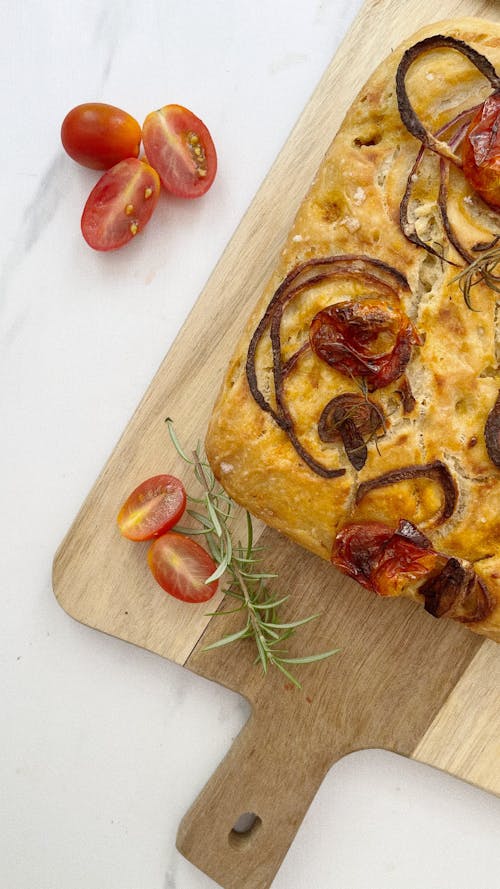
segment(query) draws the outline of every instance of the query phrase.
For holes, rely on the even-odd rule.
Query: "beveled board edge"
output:
[[[270,272],[302,198],[351,101],[378,62],[387,54],[387,45],[380,44],[380,25],[391,22],[390,39],[394,46],[420,26],[447,16],[475,15],[500,19],[500,13],[494,0],[483,2],[443,2],[429,15],[430,4],[413,2],[402,4],[389,0],[368,0],[357,17],[251,205],[112,454],[56,554],[53,571],[53,588],[60,605],[78,621],[184,664],[210,621],[202,607],[188,611],[180,604],[142,587],[145,573],[122,602],[117,600],[116,611],[95,607],[100,585],[106,582],[102,569],[77,576],[75,569],[96,545],[102,567],[107,559],[107,540],[100,545],[94,532],[97,523],[112,527],[117,504],[109,504],[109,483],[119,472],[124,491],[130,490],[137,477],[158,472],[158,455],[166,450],[162,420],[167,411],[175,416],[183,416],[183,403],[177,392],[181,381],[184,401],[195,398],[199,410],[184,414],[183,427],[187,441],[207,420],[215,392],[207,386],[192,360],[194,344],[202,363],[216,355],[213,371],[219,380],[244,321],[245,312],[232,312],[229,326],[222,331],[221,323],[228,315],[227,302],[238,305],[242,291],[251,307]],[[279,198],[280,212],[270,230],[263,223]],[[204,325],[211,353],[192,334]],[[132,577],[135,563],[128,555],[123,558],[123,570]],[[116,592],[123,593],[123,583],[116,582]],[[172,473],[179,464],[169,459]],[[354,51],[357,65],[348,63]],[[316,133],[311,143],[310,132]],[[335,97],[333,111],[331,96]]]

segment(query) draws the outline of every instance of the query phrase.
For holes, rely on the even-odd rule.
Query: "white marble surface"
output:
[[[180,856],[174,845],[178,822],[229,747],[247,717],[246,705],[236,696],[150,654],[76,624],[58,606],[51,592],[51,561],[56,548],[356,12],[361,0],[244,2],[240,0],[124,2],[96,0],[2,3],[2,168],[0,356],[2,597],[1,624],[0,886],[4,889],[208,889],[216,884]],[[273,885],[273,889],[494,889],[500,886],[500,800],[446,776],[379,751],[367,751],[340,762],[327,777]],[[87,248],[79,232],[80,211],[96,175],[73,164],[60,149],[58,128],[72,106],[92,99],[124,106],[141,121],[148,111],[170,101],[191,106],[210,126],[219,151],[220,171],[212,191],[200,202],[163,201],[147,233],[116,254],[100,255]]]

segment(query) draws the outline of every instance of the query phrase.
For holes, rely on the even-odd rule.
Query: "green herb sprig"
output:
[[[471,249],[481,255],[474,259],[457,275],[452,279],[451,283],[458,282],[468,308],[473,311],[478,311],[471,303],[471,291],[473,287],[482,282],[496,293],[500,293],[500,276],[497,271],[500,260],[500,246],[497,246],[500,236],[496,236],[489,244],[478,243]]]
[[[175,531],[190,536],[204,535],[207,547],[217,567],[206,583],[226,577],[229,582],[224,594],[235,599],[238,604],[235,608],[211,612],[210,617],[241,612],[244,624],[238,631],[225,636],[205,647],[205,652],[248,638],[253,640],[257,652],[255,662],[260,664],[264,673],[271,667],[278,669],[300,690],[301,684],[289,669],[289,665],[307,664],[323,660],[339,652],[338,648],[321,653],[297,657],[289,657],[283,645],[298,628],[320,617],[318,613],[292,622],[283,622],[278,615],[278,608],[289,599],[288,595],[276,596],[269,590],[268,582],[278,576],[258,569],[263,557],[263,549],[254,544],[252,518],[246,510],[246,542],[235,541],[231,525],[236,509],[235,504],[216,480],[212,470],[202,453],[200,445],[188,456],[178,440],[171,417],[166,422],[170,437],[175,449],[184,462],[192,467],[194,475],[202,490],[199,497],[188,496],[188,504],[187,513],[199,527],[176,526]]]

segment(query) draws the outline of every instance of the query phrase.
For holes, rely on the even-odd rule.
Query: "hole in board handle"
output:
[[[228,840],[230,845],[236,849],[240,849],[246,845],[255,834],[262,822],[259,816],[252,812],[245,812],[239,816],[229,834]]]

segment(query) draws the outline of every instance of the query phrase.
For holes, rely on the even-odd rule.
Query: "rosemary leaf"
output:
[[[259,557],[249,558],[241,556],[238,552],[234,552],[233,555],[235,561],[244,566],[248,565],[257,564],[263,561],[263,557]]]
[[[318,614],[292,621],[282,621],[278,614],[279,607],[290,599],[289,595],[276,596],[268,589],[267,582],[276,578],[276,573],[255,570],[255,566],[262,561],[262,546],[254,546],[253,522],[250,514],[246,511],[246,543],[233,541],[233,534],[230,526],[236,506],[217,481],[211,468],[200,452],[199,444],[190,459],[182,448],[175,433],[172,421],[169,417],[166,421],[173,445],[180,457],[192,467],[195,478],[202,487],[202,493],[198,498],[188,494],[188,501],[199,505],[198,509],[188,508],[186,513],[201,526],[193,529],[176,526],[178,533],[189,535],[203,535],[208,549],[217,566],[206,582],[208,584],[225,577],[229,582],[225,591],[226,596],[234,598],[240,603],[236,608],[219,610],[206,615],[211,617],[242,612],[246,614],[245,626],[206,646],[203,650],[208,651],[247,639],[252,640],[256,648],[256,663],[260,663],[263,673],[267,674],[270,665],[278,670],[299,689],[301,684],[284,664],[305,664],[319,661],[338,653],[339,649],[303,657],[288,657],[286,648],[279,647],[300,627],[318,618]]]
[[[216,544],[212,534],[209,532],[205,532],[205,538],[210,554],[216,563],[218,563],[222,560],[223,556],[219,548]]]
[[[283,659],[277,659],[272,662],[300,691],[302,687],[300,683],[292,673],[286,669],[283,665]]]
[[[236,589],[235,589],[231,586],[229,586],[225,591],[226,596],[228,595],[234,598],[240,599],[241,601],[245,602],[245,597]]]
[[[253,526],[250,514],[247,510],[246,514],[247,534],[247,559],[251,558],[253,547]]]
[[[218,537],[222,537],[222,530],[220,522],[215,510],[212,500],[208,492],[205,496],[205,503],[209,517],[212,523],[214,532],[216,533]]]
[[[205,535],[206,531],[202,528],[198,529],[189,528],[184,526],[176,525],[172,530],[178,533],[183,535],[190,536]]]
[[[193,461],[186,455],[181,446],[177,438],[174,428],[172,419],[168,416],[165,421],[169,432],[169,434],[175,449],[181,458],[186,462],[193,465]]]
[[[337,648],[318,654],[301,657],[281,658],[279,659],[283,662],[293,664],[305,664],[317,662],[328,658],[335,654],[339,653],[342,649]]]
[[[244,571],[241,571],[242,576],[253,580],[262,579],[273,579],[279,576],[275,573],[252,573]]]
[[[233,609],[223,609],[213,612],[205,612],[205,616],[211,617],[216,616],[223,614],[231,614],[238,613],[244,610],[245,607],[244,603],[238,607]]]
[[[234,642],[244,638],[248,635],[248,624],[246,627],[239,631],[229,635],[224,636],[220,639],[204,647],[203,650],[206,651],[215,649]]]
[[[207,517],[200,513],[191,509],[187,509],[186,511],[188,515],[200,522],[204,527],[208,529],[212,529],[212,523]],[[205,498],[200,502],[205,502]]]
[[[297,621],[288,623],[270,623],[262,622],[265,627],[271,627],[275,629],[294,629],[298,627],[306,624],[312,621],[317,619],[320,615],[318,614],[313,615]]]
[[[290,628],[281,633],[279,640],[280,642],[284,642],[285,641],[293,635],[295,631],[294,628]]]
[[[228,565],[228,557],[226,553],[216,569],[204,582],[207,585],[220,578],[224,574],[227,569]]]
[[[259,658],[262,665],[263,671],[266,675],[268,666],[268,656],[264,638],[258,630],[255,635],[255,641],[257,646]]]
[[[259,610],[261,609],[266,610],[277,607],[289,599],[290,597],[288,594],[278,599],[271,599],[265,602],[260,603],[256,602],[253,603],[253,607]]]
[[[228,561],[228,565],[230,563],[233,557],[233,547],[231,535],[229,531],[225,525],[224,532],[226,548],[226,557]]]
[[[466,305],[472,311],[480,311],[471,304],[471,291],[473,287],[482,282],[496,293],[500,293],[500,276],[494,272],[500,263],[500,249],[497,245],[498,236],[488,244],[477,244],[472,248],[474,252],[478,252],[479,256],[473,260],[452,279],[450,283],[458,282],[463,294]]]

